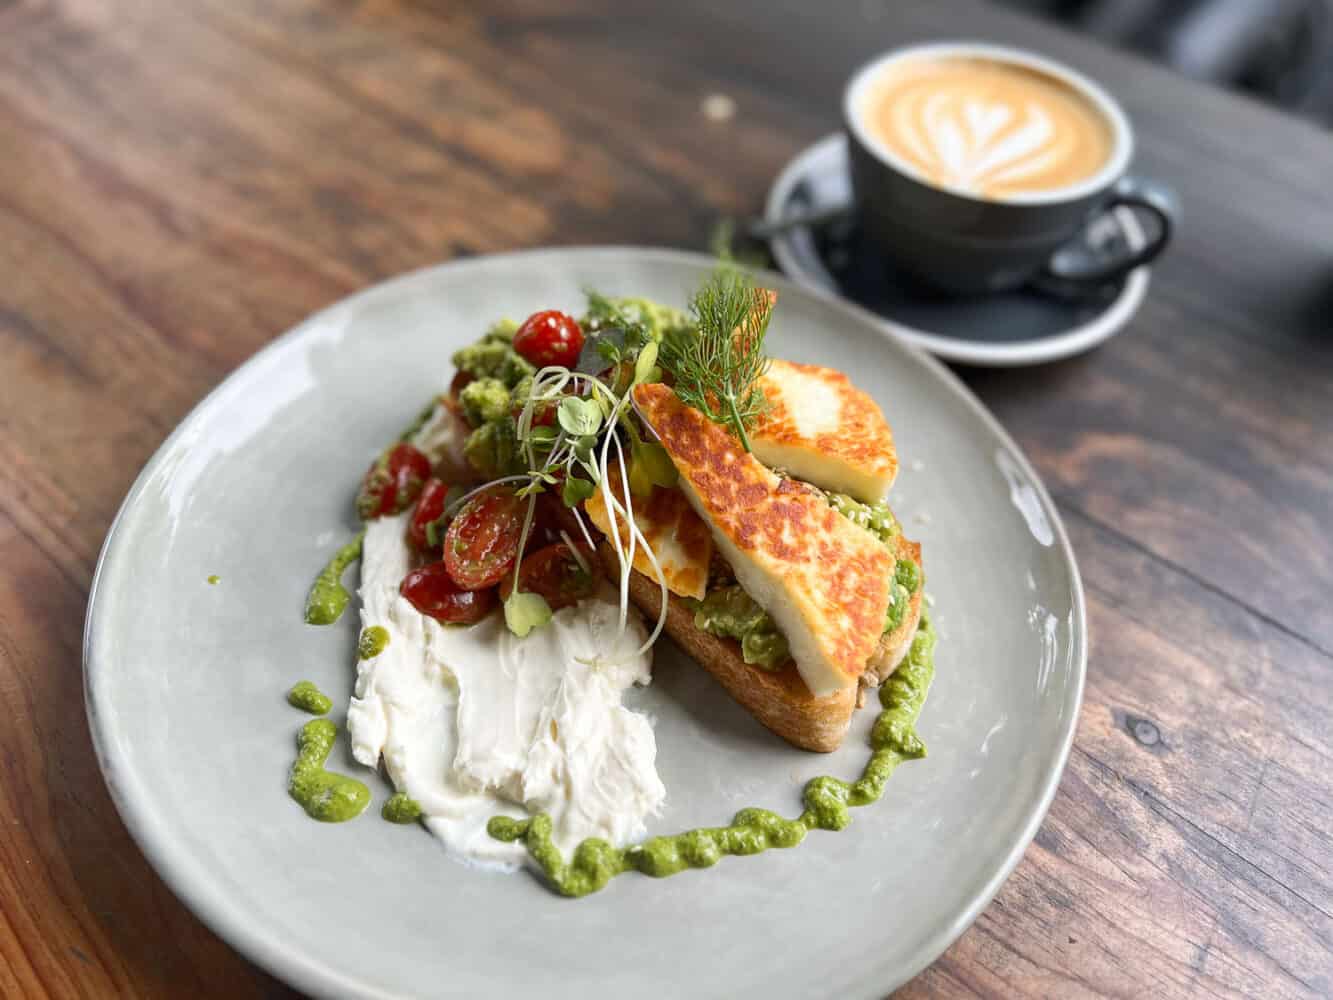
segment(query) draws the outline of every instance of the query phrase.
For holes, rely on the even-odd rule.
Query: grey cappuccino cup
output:
[[[1167,246],[1178,211],[1174,197],[1162,186],[1125,175],[1134,148],[1131,127],[1119,105],[1091,80],[1062,65],[1021,50],[977,43],[939,43],[898,49],[866,65],[853,76],[844,94],[844,110],[854,208],[870,248],[885,255],[896,267],[937,288],[954,294],[981,294],[1004,291],[1033,282],[1068,290],[1102,287],[1155,258]],[[1018,65],[1055,78],[1086,99],[1103,114],[1113,139],[1106,163],[1087,180],[1057,189],[989,197],[931,183],[866,128],[867,102],[880,75],[901,60],[959,57]],[[1136,215],[1127,228],[1118,225],[1116,208],[1129,207]],[[1148,215],[1147,235],[1138,220]]]

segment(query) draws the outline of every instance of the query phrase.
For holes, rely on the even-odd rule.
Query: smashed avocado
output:
[[[770,617],[738,583],[712,590],[697,604],[694,622],[697,628],[714,635],[740,641],[744,662],[775,671],[790,658],[790,651],[786,640]]]
[[[645,325],[653,338],[659,340],[670,331],[692,328],[693,324],[689,316],[681,310],[643,298],[633,297],[614,298],[615,305],[628,317]]]
[[[873,505],[858,501],[844,494],[826,494],[827,502],[843,516],[874,534],[888,546],[901,532],[901,525],[887,504],[882,501]]]
[[[506,419],[484,423],[471,432],[464,444],[464,455],[472,467],[485,479],[495,479],[524,471],[525,463],[521,455],[513,419],[507,415]]]
[[[486,376],[477,379],[464,386],[459,392],[458,397],[466,418],[472,426],[477,427],[489,422],[510,418],[512,405],[510,388],[499,378]]]
[[[496,325],[479,342],[460,349],[451,357],[455,368],[478,379],[495,378],[503,382],[506,388],[513,388],[523,377],[535,374],[535,368],[515,351],[510,344],[513,334],[508,325],[502,328]]]

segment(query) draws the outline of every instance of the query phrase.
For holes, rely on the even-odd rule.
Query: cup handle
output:
[[[1082,290],[1115,282],[1133,270],[1154,260],[1169,244],[1179,212],[1178,201],[1171,190],[1155,182],[1127,177],[1120,180],[1092,215],[1078,236],[1057,250],[1036,280],[1037,285],[1054,290]],[[1137,222],[1131,227],[1118,221],[1115,210],[1122,207],[1141,210],[1156,219],[1155,232],[1145,237]]]

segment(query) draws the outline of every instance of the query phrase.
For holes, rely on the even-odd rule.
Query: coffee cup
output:
[[[897,49],[867,64],[851,78],[844,95],[844,109],[855,210],[869,244],[904,271],[952,294],[1001,292],[1033,281],[1074,289],[1104,286],[1157,257],[1170,241],[1176,210],[1174,197],[1160,185],[1125,175],[1133,152],[1133,133],[1123,110],[1102,88],[1077,72],[1051,60],[1014,48],[976,43],[934,43]],[[1106,239],[1126,207],[1134,213],[1131,238]],[[1138,223],[1147,216],[1147,235]]]

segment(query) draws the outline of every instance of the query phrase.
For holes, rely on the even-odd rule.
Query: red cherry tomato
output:
[[[538,495],[534,514],[534,518],[525,550],[525,555],[539,548],[561,541],[561,530],[567,526],[561,516],[563,504],[559,497],[559,486],[557,485]],[[572,537],[577,537],[578,529],[575,525]]]
[[[547,310],[533,314],[519,328],[514,336],[513,347],[524,358],[539,368],[550,365],[557,365],[573,368],[578,359],[584,343],[584,335],[576,320],[567,314],[556,310]]]
[[[512,567],[517,556],[524,517],[526,501],[515,496],[511,489],[497,487],[482,493],[468,501],[449,525],[443,547],[444,562],[455,582],[464,589],[479,590],[497,584]]]
[[[496,593],[494,589],[470,590],[460,588],[452,578],[443,562],[436,562],[409,572],[400,584],[400,592],[418,611],[439,621],[454,624],[474,623],[486,615],[496,604]]]
[[[400,513],[414,502],[431,473],[430,461],[422,452],[410,444],[402,442],[387,450],[368,469],[356,499],[358,515],[364,520]]]
[[[442,539],[438,538],[434,546],[430,545],[428,537],[428,526],[442,516],[449,487],[439,479],[431,478],[424,486],[408,527],[408,538],[417,549],[423,551],[440,547]]]
[[[597,588],[597,579],[591,569],[593,564],[588,554],[582,551],[584,561],[590,568],[585,570],[567,544],[561,542],[538,549],[524,558],[520,566],[518,577],[520,591],[540,594],[553,610],[574,605],[579,601],[594,594]],[[507,600],[513,588],[513,576],[506,576],[500,585],[500,597]]]

